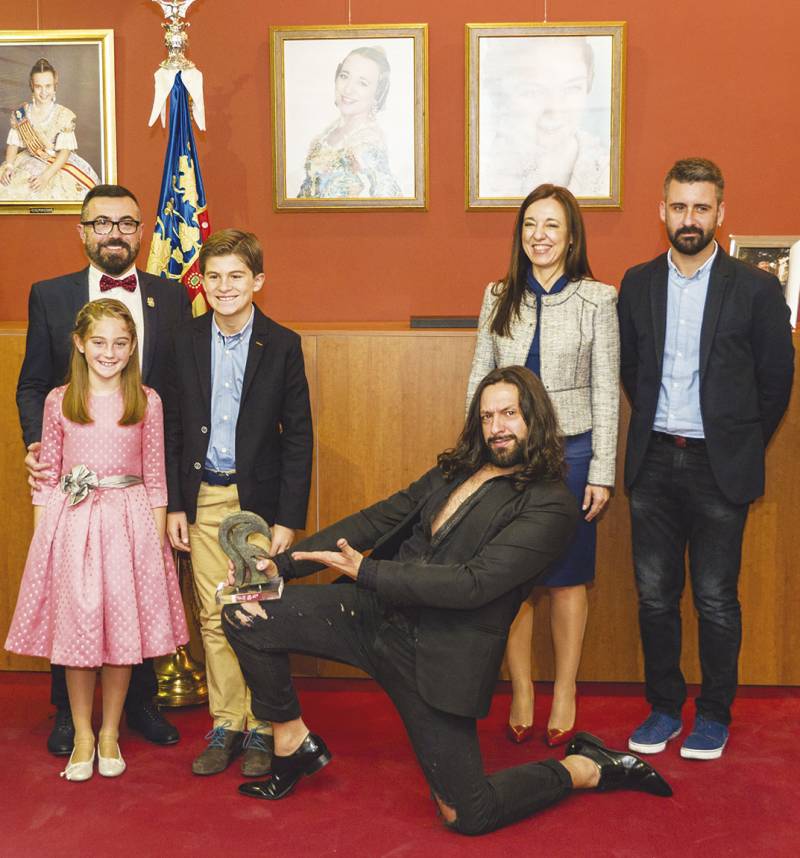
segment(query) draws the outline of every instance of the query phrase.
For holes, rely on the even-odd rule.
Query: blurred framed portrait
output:
[[[622,201],[622,170],[625,68],[625,22],[598,23],[466,24],[467,87],[466,198],[467,209],[515,208],[530,191],[544,182],[567,187],[585,208],[620,208]]]
[[[763,236],[747,235],[730,235],[730,255],[776,276],[782,287],[785,299],[790,310],[792,328],[797,329],[798,305],[800,297],[800,235]]]
[[[56,30],[0,31],[0,130],[2,147],[2,164],[0,168],[0,214],[66,214],[78,212],[85,195],[93,185],[116,181],[116,140],[115,135],[113,30]]]
[[[427,208],[427,24],[408,25],[363,25],[316,27],[271,27],[270,38],[275,206],[276,210],[395,208]]]

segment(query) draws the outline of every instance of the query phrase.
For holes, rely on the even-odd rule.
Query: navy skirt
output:
[[[573,540],[562,557],[551,566],[541,578],[537,579],[536,586],[557,587],[573,586],[590,582],[594,579],[596,547],[596,519],[588,523],[585,519],[586,512],[581,509],[592,453],[592,430],[585,433],[565,438],[565,455],[567,466],[566,482],[567,486],[576,499],[580,513],[580,517]]]

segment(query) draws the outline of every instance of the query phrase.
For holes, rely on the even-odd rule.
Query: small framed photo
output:
[[[395,208],[425,209],[427,205],[427,24],[408,25],[364,25],[313,27],[271,27],[270,37],[275,205],[276,210]]]
[[[800,235],[788,236],[772,236],[730,235],[730,255],[775,275],[781,283],[786,301],[790,309],[792,329],[796,329],[798,317],[798,300],[800,296]]]
[[[625,58],[625,22],[608,22],[604,23],[466,24],[467,86],[466,197],[467,209],[516,208],[530,191],[544,182],[567,187],[585,208],[621,208],[622,196],[622,172]]]
[[[68,214],[78,212],[83,198],[92,186],[116,181],[116,159],[113,30],[56,30],[0,31],[0,129],[3,159],[0,168],[0,214]]]

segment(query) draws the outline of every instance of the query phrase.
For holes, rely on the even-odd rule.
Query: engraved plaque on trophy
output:
[[[249,537],[257,533],[264,536],[271,543],[271,531],[267,523],[259,516],[251,512],[244,511],[227,516],[220,524],[218,537],[220,545],[234,565],[234,583],[220,582],[217,587],[215,597],[218,604],[235,604],[280,599],[284,584],[283,578],[276,576],[270,577],[256,567],[258,561],[269,557],[268,550],[258,545],[249,542]]]

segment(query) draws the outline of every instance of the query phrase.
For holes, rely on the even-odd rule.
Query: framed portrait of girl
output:
[[[77,212],[86,193],[96,184],[114,182],[116,178],[113,30],[36,30],[32,31],[0,31],[0,214],[67,214]]]

